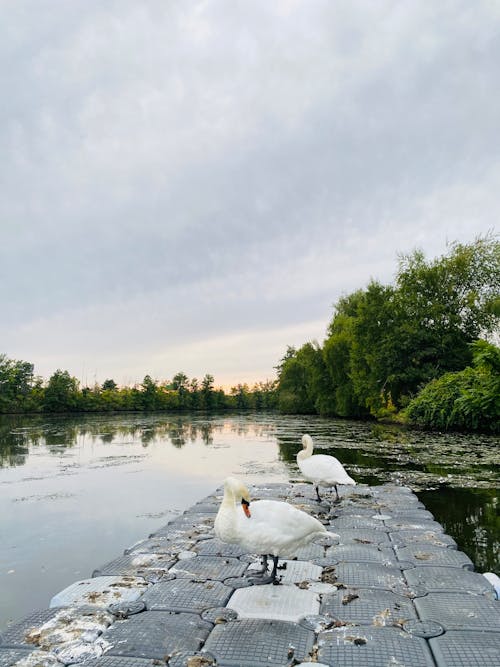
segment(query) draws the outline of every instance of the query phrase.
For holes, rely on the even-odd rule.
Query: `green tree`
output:
[[[79,406],[78,380],[70,375],[67,371],[63,371],[58,369],[50,378],[46,387],[44,397],[43,409],[48,412],[64,412],[77,410]]]
[[[156,382],[152,379],[150,375],[146,375],[143,380],[141,387],[142,387],[142,405],[145,410],[150,411],[155,410],[157,407],[159,402],[158,391],[158,387]]]
[[[110,390],[112,391],[117,389],[117,385],[115,381],[112,379],[106,379],[103,383],[101,387],[102,391]]]
[[[177,392],[178,396],[178,407],[181,409],[185,409],[189,407],[189,379],[187,375],[183,372],[179,372],[172,378],[172,388]]]
[[[0,412],[19,411],[26,409],[30,395],[34,385],[34,366],[30,362],[11,360],[4,353],[0,357]]]
[[[198,409],[200,406],[200,392],[198,380],[197,378],[192,378],[189,384],[190,400],[190,405],[192,409]]]
[[[252,407],[251,402],[251,398],[248,386],[246,383],[242,384],[240,383],[236,386],[231,388],[231,394],[234,398],[236,408],[242,410],[248,409]]]
[[[214,377],[210,374],[206,373],[202,381],[202,387],[201,391],[202,395],[202,405],[204,409],[209,410],[213,409],[214,405]]]
[[[288,348],[287,357],[282,363],[278,389],[278,405],[281,412],[288,413],[295,413],[312,414],[316,412],[323,415],[332,414],[333,406],[333,396],[327,370],[324,361],[322,351],[318,343],[305,343],[292,357],[290,351],[294,348]]]
[[[364,299],[364,294],[361,290],[340,299],[336,305],[336,311],[328,329],[328,336],[323,345],[323,356],[331,387],[333,404],[332,409],[332,414],[343,417],[359,417],[366,416],[367,412],[366,406],[360,402],[355,390],[351,375],[351,355],[355,341],[354,334],[354,326],[360,302]]]

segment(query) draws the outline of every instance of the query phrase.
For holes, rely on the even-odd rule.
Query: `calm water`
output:
[[[358,481],[371,484],[393,481],[411,486],[481,571],[499,571],[500,524],[498,515],[499,439],[485,436],[425,434],[371,424],[324,419],[253,414],[214,416],[131,415],[121,416],[0,418],[0,629],[10,621],[24,616],[34,609],[47,607],[51,596],[72,582],[90,576],[94,569],[121,554],[124,549],[161,526],[215,488],[231,473],[251,483],[281,482],[300,478],[295,459],[303,432],[309,432],[315,440],[316,451],[336,455]]]

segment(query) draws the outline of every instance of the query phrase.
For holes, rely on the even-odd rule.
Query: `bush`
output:
[[[411,401],[406,410],[406,416],[410,423],[429,428],[467,430],[478,430],[495,433],[500,432],[500,348],[480,340],[472,344],[473,356],[473,366],[458,372],[446,374],[426,385],[416,398]]]

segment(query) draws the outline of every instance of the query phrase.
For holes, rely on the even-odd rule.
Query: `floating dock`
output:
[[[269,498],[288,502],[320,519],[337,538],[308,545],[297,552],[295,559],[283,562],[280,585],[252,586],[247,577],[260,561],[237,546],[220,542],[213,533],[213,522],[223,495],[220,489],[150,536],[126,550],[123,555],[99,567],[89,579],[77,582],[54,596],[48,607],[11,626],[0,637],[0,667],[47,667],[76,664],[92,667],[144,667],[167,665],[171,667],[280,667],[300,665],[314,667],[500,667],[500,602],[492,585],[483,575],[474,572],[473,562],[464,554],[408,488],[390,485],[341,488],[340,503],[316,502],[312,485],[300,484],[251,486],[252,499]]]

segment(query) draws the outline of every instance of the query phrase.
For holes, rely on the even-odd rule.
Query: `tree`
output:
[[[189,407],[188,386],[189,380],[186,374],[182,372],[178,372],[172,379],[172,385],[173,389],[177,391],[178,397],[178,402],[179,408],[184,409]]]
[[[158,388],[156,382],[152,379],[150,375],[146,375],[143,380],[141,387],[142,387],[142,405],[145,410],[154,410],[157,408],[158,400]]]
[[[112,379],[106,379],[103,383],[101,387],[102,391],[110,390],[112,391],[117,389],[117,385],[115,381]]]
[[[237,386],[231,388],[231,394],[235,399],[235,404],[237,409],[247,409],[251,408],[251,398],[250,398],[248,385],[239,383]]]
[[[213,408],[214,404],[214,377],[207,373],[204,377],[202,381],[202,405],[204,409],[209,410]]]
[[[191,401],[191,407],[198,410],[200,402],[200,396],[198,380],[197,378],[192,378],[189,384],[190,397]]]
[[[21,361],[11,360],[4,353],[0,357],[0,411],[2,412],[23,410],[26,406],[29,397],[34,385],[34,367],[32,363]]]
[[[397,280],[399,298],[407,319],[413,321],[417,325],[427,343],[427,353],[442,372],[461,369],[472,360],[470,343],[481,336],[491,334],[498,324],[499,318],[494,305],[500,293],[500,244],[488,235],[468,245],[452,244],[450,254],[426,263],[422,252],[416,251],[410,255],[401,257]]]
[[[367,408],[372,414],[377,415],[393,401],[396,388],[396,370],[404,353],[398,344],[398,315],[395,306],[395,291],[393,287],[382,285],[375,281],[371,281],[366,290],[357,300],[357,311],[353,323],[353,343],[350,354],[350,376],[358,404],[362,408]]]
[[[45,391],[43,409],[48,412],[62,412],[76,410],[78,407],[78,380],[69,375],[68,371],[63,371],[59,369],[50,377]]]
[[[278,405],[281,412],[288,413],[295,413],[312,414],[316,412],[320,414],[331,414],[333,402],[331,388],[321,349],[317,342],[304,344],[297,352],[291,353],[292,348],[288,347],[286,359],[282,360],[278,389]]]

